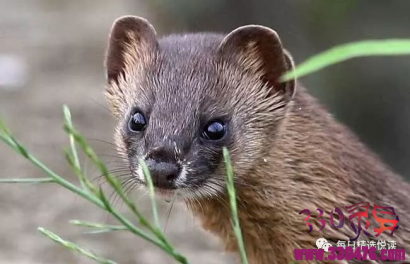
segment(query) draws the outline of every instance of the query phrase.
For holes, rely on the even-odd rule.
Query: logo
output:
[[[372,240],[370,241],[358,240],[357,242],[345,241],[338,240],[336,247],[341,247],[345,249],[348,247],[355,249],[358,247],[364,247],[366,246],[370,248],[375,246],[377,250],[388,249],[396,249],[397,243],[397,242],[393,240],[391,241],[387,241],[383,240],[377,241]],[[320,238],[316,240],[316,245],[318,249],[324,249],[325,252],[329,252],[329,247],[333,246],[324,238]]]
[[[377,245],[375,241],[359,241],[357,247],[351,246],[346,246],[344,241],[338,241],[337,247],[330,246],[330,243],[327,242],[325,238],[319,238],[316,242],[318,249],[294,249],[295,261],[304,260],[317,260],[321,261],[323,260],[327,261],[340,260],[347,260],[349,261],[355,259],[360,261],[372,260],[406,260],[406,254],[405,249],[397,249],[395,241],[390,241],[391,245],[386,248],[386,241],[377,241]],[[329,252],[329,254],[324,254],[324,252]],[[375,251],[379,250],[379,252]]]
[[[348,219],[350,222],[350,226],[356,235],[356,238],[350,238],[350,241],[356,241],[359,237],[362,231],[366,236],[370,236],[369,229],[370,225],[370,221],[367,219],[366,223],[363,228],[361,224],[362,220],[363,219],[369,218],[368,211],[370,206],[370,202],[360,202],[353,205],[344,207],[346,208],[349,215]],[[374,218],[380,225],[380,227],[375,227],[373,231],[375,232],[374,236],[377,237],[385,231],[390,231],[390,235],[394,236],[393,235],[394,231],[399,228],[398,223],[400,218],[396,214],[393,207],[381,206],[374,204],[372,214]],[[337,213],[339,221],[338,225],[335,225],[333,210],[330,213],[330,223],[333,227],[338,228],[342,228],[345,222],[345,216],[340,208],[335,208],[335,213]],[[306,213],[307,217],[303,220],[309,227],[309,231],[306,233],[310,233],[313,229],[312,223],[307,222],[310,217],[310,210],[304,209],[298,214]],[[320,219],[324,212],[321,208],[315,209],[319,212],[319,216],[317,217],[322,226],[318,231],[321,231],[326,225],[326,219]],[[389,217],[394,219],[385,218],[381,217],[384,216]],[[354,220],[357,219],[357,225],[355,225]]]
[[[325,252],[329,252],[329,247],[333,246],[329,243],[327,241],[325,238],[319,238],[318,240],[317,238],[316,245],[318,249],[324,249]]]

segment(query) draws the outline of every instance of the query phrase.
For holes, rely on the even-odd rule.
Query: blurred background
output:
[[[75,179],[64,159],[61,149],[69,144],[62,128],[62,105],[66,104],[71,108],[75,124],[104,158],[115,154],[112,146],[99,140],[111,142],[115,121],[111,116],[102,94],[105,85],[103,65],[104,53],[111,24],[117,17],[129,14],[142,16],[150,20],[160,35],[193,31],[217,31],[228,32],[239,26],[247,24],[261,24],[275,29],[281,37],[286,48],[292,53],[297,64],[317,53],[336,45],[363,39],[410,38],[410,1],[360,0],[287,0],[233,1],[215,0],[201,1],[185,0],[119,1],[97,0],[75,1],[53,0],[0,0],[0,116],[5,119],[15,134],[28,148],[53,169],[69,179]],[[46,227],[64,237],[120,263],[137,263],[141,264],[172,263],[171,259],[154,246],[133,236],[120,232],[108,234],[84,234],[85,229],[70,226],[68,220],[75,219],[108,223],[114,221],[105,213],[56,185],[0,185],[0,263],[92,263],[45,238],[36,231],[38,226]],[[352,129],[396,171],[409,179],[410,175],[410,78],[410,57],[381,57],[355,59],[323,70],[301,80],[338,118]],[[169,219],[166,233],[175,246],[194,263],[233,263],[234,257],[223,252],[218,240],[202,231],[200,226],[182,206],[176,206]],[[44,177],[42,172],[0,143],[0,178]],[[149,204],[143,193],[135,193],[136,198],[143,211],[149,214]],[[166,222],[170,204],[160,203],[161,221]],[[90,177],[100,176],[91,166],[88,170]]]

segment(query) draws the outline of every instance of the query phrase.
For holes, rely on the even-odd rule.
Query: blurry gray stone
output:
[[[17,90],[22,88],[26,84],[27,80],[27,69],[26,64],[20,57],[10,54],[0,54],[0,90]]]

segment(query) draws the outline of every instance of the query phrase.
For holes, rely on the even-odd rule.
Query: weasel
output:
[[[398,248],[407,249],[407,261],[410,257],[410,185],[390,169],[348,129],[337,121],[296,80],[281,82],[280,77],[294,67],[291,56],[283,47],[277,33],[270,28],[254,25],[240,27],[227,34],[202,33],[174,35],[158,38],[152,25],[142,17],[126,16],[115,20],[110,34],[105,64],[108,84],[105,93],[113,113],[118,120],[115,141],[119,152],[127,161],[133,180],[144,185],[144,178],[138,162],[140,158],[145,160],[151,172],[156,191],[165,197],[178,192],[186,204],[202,222],[204,228],[219,236],[224,241],[227,250],[237,251],[238,247],[233,231],[225,184],[226,170],[222,154],[224,145],[229,149],[234,169],[238,203],[238,212],[249,264],[288,264],[295,260],[294,249],[316,248],[316,239],[324,238],[334,246],[340,240],[346,241],[358,235],[349,224],[353,221],[358,229],[358,218],[348,221],[347,207],[362,202],[369,202],[368,218],[362,219],[361,240],[396,240]],[[393,207],[395,213],[400,217],[393,237],[388,230],[375,237],[372,229],[379,226],[372,214],[374,204]],[[333,227],[329,222],[331,210],[337,226],[336,208],[342,209],[346,222],[342,228]],[[300,211],[308,209],[311,215],[308,221],[302,221],[308,216]],[[326,263],[355,263],[337,259]],[[326,220],[326,226],[320,231],[321,219]],[[309,233],[307,222],[313,226],[313,231]],[[367,260],[367,263],[385,263],[376,261]],[[318,207],[324,212],[319,218]],[[372,227],[366,229],[367,219]],[[314,261],[302,261],[301,263],[317,263]],[[372,233],[368,238],[364,231]]]

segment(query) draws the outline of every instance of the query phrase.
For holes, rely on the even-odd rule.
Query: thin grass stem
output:
[[[74,243],[71,242],[63,239],[56,234],[48,230],[41,227],[37,229],[44,235],[68,249],[79,253],[99,263],[104,264],[116,264],[116,262],[97,256],[97,255],[90,251],[80,247]]]
[[[223,154],[226,165],[227,175],[227,187],[230,204],[233,221],[233,225],[235,236],[236,236],[240,253],[242,262],[244,264],[248,264],[248,261],[241,230],[238,214],[237,207],[237,198],[234,183],[233,176],[234,178],[229,152],[225,146],[223,149]]]
[[[0,183],[13,183],[11,184],[18,183],[18,184],[25,183],[29,184],[44,183],[55,183],[55,180],[51,178],[17,178],[15,179],[0,179]]]

